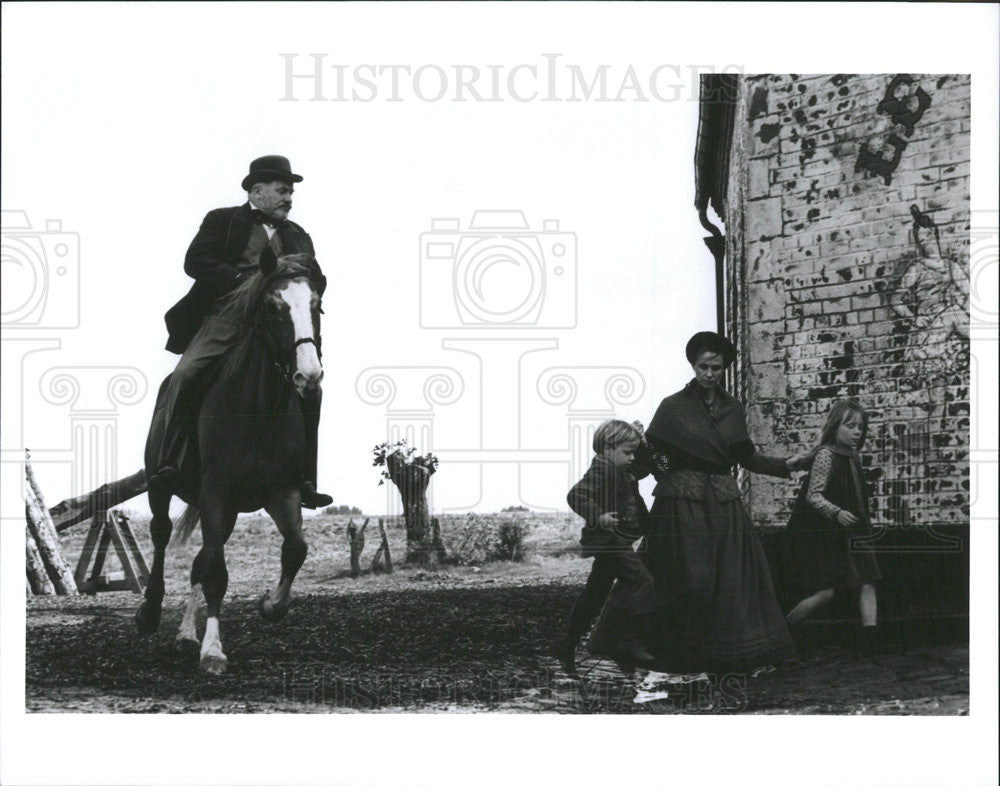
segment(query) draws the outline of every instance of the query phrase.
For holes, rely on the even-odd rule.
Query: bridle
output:
[[[270,278],[262,291],[261,305],[259,305],[257,311],[256,328],[258,333],[262,334],[265,346],[272,355],[280,356],[284,354],[281,350],[279,343],[267,327],[267,320],[263,318],[263,295],[274,280],[287,279],[303,277],[311,279],[306,273],[299,272],[292,274],[277,274]],[[278,360],[273,360],[273,366],[280,377],[290,384],[292,383],[292,377],[294,361],[298,347],[305,344],[313,344],[320,359],[322,359],[321,340],[314,336],[310,336],[294,340],[290,353],[291,360],[283,364]],[[310,283],[311,289],[315,290]]]
[[[277,361],[274,361],[274,365],[280,376],[287,382],[292,383],[292,364],[289,363],[284,365]],[[321,352],[319,343],[312,337],[307,337],[296,340],[292,346],[291,355],[295,357],[297,348],[301,345],[311,343],[316,347],[317,354],[321,359]]]

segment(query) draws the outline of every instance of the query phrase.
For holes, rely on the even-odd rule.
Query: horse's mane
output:
[[[225,384],[239,377],[246,365],[255,341],[255,327],[260,314],[259,309],[264,291],[276,280],[294,278],[304,276],[315,282],[321,275],[313,255],[297,253],[279,257],[275,269],[267,274],[257,270],[231,292],[219,312],[218,317],[238,324],[243,335],[239,342],[220,364],[215,380],[216,384]]]
[[[244,280],[227,298],[219,314],[224,318],[248,327],[256,317],[256,310],[263,292],[273,280],[303,276],[313,277],[319,272],[312,254],[297,253],[279,257],[275,269],[267,276],[258,269]]]

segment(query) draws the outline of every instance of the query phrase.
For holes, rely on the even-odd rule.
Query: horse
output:
[[[149,488],[148,498],[152,516],[150,530],[154,553],[144,600],[136,614],[136,625],[143,634],[158,629],[164,594],[164,557],[173,528],[168,509],[174,494],[188,504],[178,523],[177,534],[185,540],[200,520],[203,544],[192,565],[189,598],[175,645],[179,651],[200,652],[200,668],[211,674],[222,674],[227,666],[219,629],[220,608],[229,582],[223,549],[233,530],[238,513],[266,509],[283,537],[279,584],[260,598],[259,611],[269,622],[283,619],[291,603],[291,585],[308,552],[303,536],[300,493],[305,471],[305,426],[299,396],[317,394],[323,376],[319,317],[325,281],[311,254],[290,254],[278,258],[266,247],[258,267],[221,305],[221,317],[240,321],[245,332],[237,346],[220,360],[199,389],[204,394],[189,432],[196,441],[199,459],[179,468],[176,489]],[[165,425],[162,410],[157,407],[146,443],[145,460],[147,478],[154,470]],[[206,633],[199,644],[194,616],[202,593],[207,606]],[[160,387],[161,398],[170,377]]]

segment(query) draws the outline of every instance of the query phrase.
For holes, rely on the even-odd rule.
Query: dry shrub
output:
[[[459,564],[476,565],[497,561],[522,561],[525,555],[525,538],[527,534],[527,522],[516,518],[470,514],[464,523],[459,525],[460,531],[458,535],[457,545],[452,550],[453,557]]]
[[[501,519],[497,531],[497,542],[494,552],[497,560],[508,561],[521,561],[524,556],[524,540],[527,533],[526,523],[520,519],[506,519]]]

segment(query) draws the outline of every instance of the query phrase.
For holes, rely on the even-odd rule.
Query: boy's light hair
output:
[[[602,423],[594,433],[593,448],[595,453],[601,453],[607,448],[612,448],[625,442],[637,442],[641,441],[641,435],[632,424],[619,420],[609,420]]]

